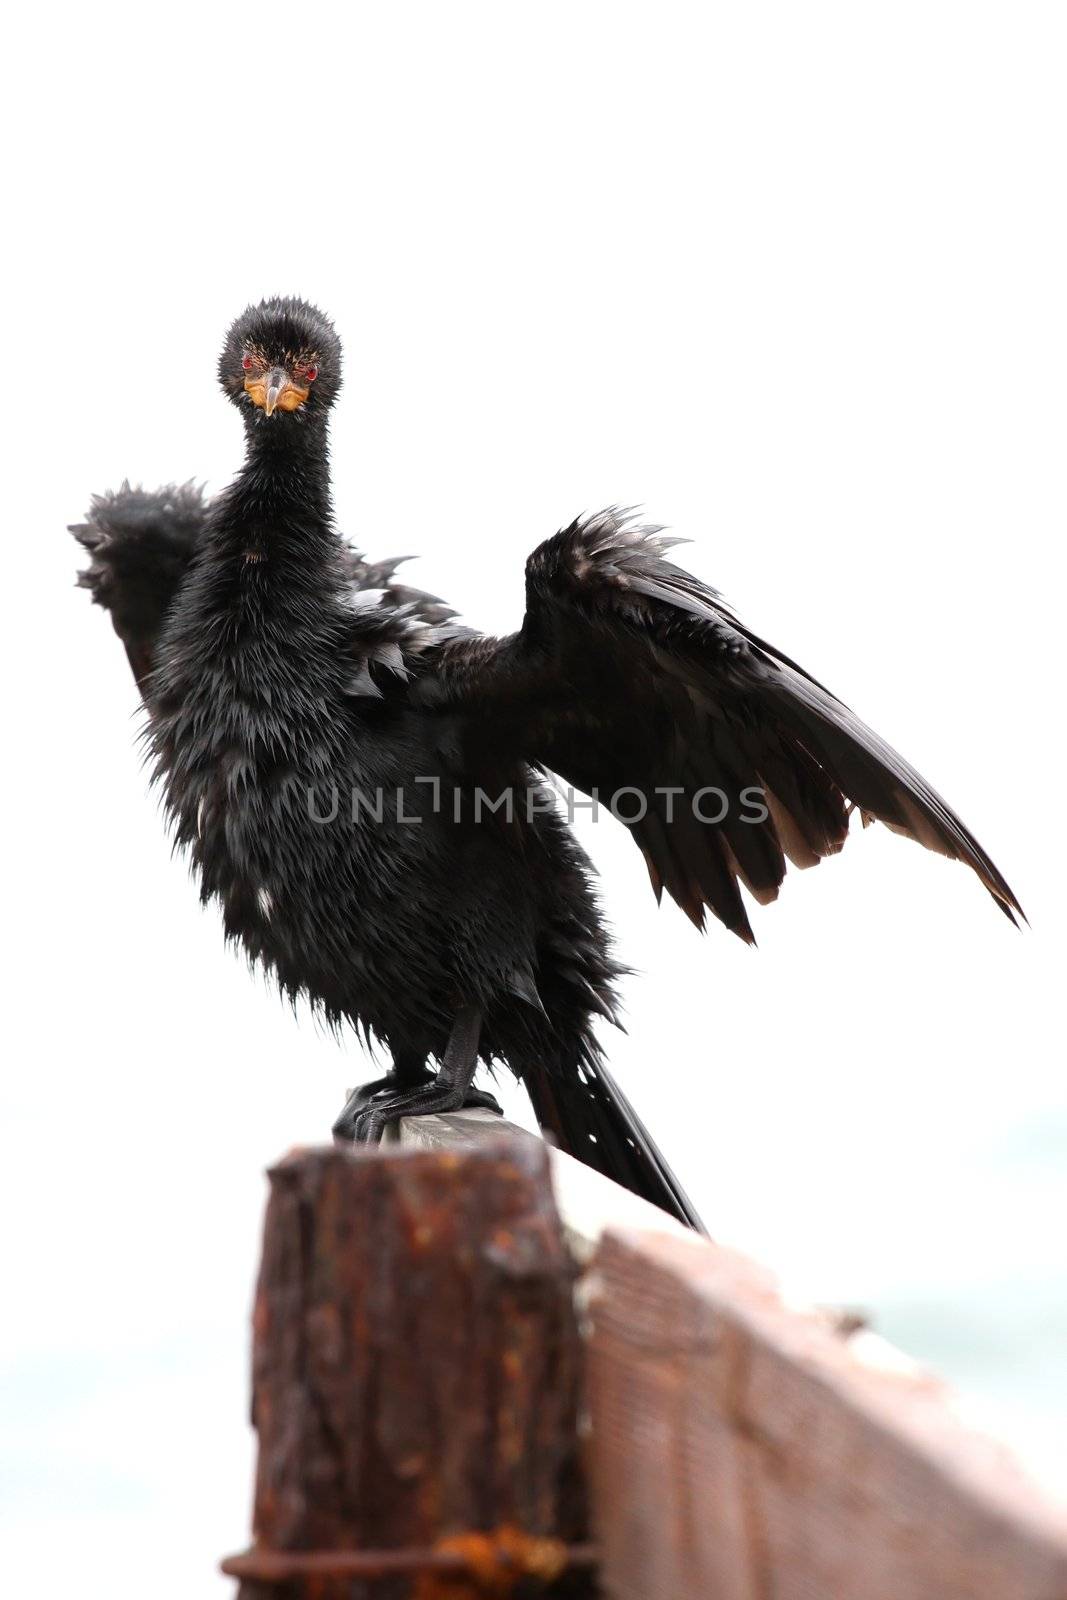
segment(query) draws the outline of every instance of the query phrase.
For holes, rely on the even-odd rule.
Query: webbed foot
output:
[[[503,1116],[503,1108],[490,1092],[469,1087],[464,1094],[457,1086],[436,1084],[424,1090],[407,1091],[385,1098],[380,1096],[355,1116],[353,1139],[356,1144],[378,1144],[390,1124],[402,1117],[441,1114],[461,1109],[482,1108]]]
[[[474,1006],[464,1006],[458,1013],[436,1077],[412,1087],[410,1082],[380,1090],[355,1109],[349,1121],[352,1098],[339,1120],[352,1129],[350,1136],[357,1144],[377,1144],[388,1127],[400,1117],[438,1114],[470,1107],[482,1107],[502,1115],[502,1110],[494,1096],[485,1091],[473,1089],[472,1081],[477,1063],[482,1013]]]
[[[409,1072],[402,1075],[392,1071],[353,1090],[332,1127],[332,1132],[336,1142],[350,1142],[354,1140],[357,1120],[363,1113],[377,1102],[384,1102],[400,1094],[417,1092],[434,1083],[434,1075],[422,1068],[416,1077]]]

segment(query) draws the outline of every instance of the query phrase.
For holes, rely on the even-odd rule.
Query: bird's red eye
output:
[[[247,354],[243,356],[242,362],[242,366],[245,371],[251,370],[253,363],[252,358]]]
[[[317,376],[317,367],[312,365],[305,368],[305,378],[309,383],[314,381]]]

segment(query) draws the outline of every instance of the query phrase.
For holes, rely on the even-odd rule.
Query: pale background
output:
[[[525,555],[573,513],[611,501],[636,502],[694,542],[682,558],[901,747],[959,808],[1022,896],[1034,931],[1015,935],[966,872],[875,828],[757,914],[758,953],[714,927],[702,942],[672,907],[656,913],[641,860],[620,830],[586,827],[624,957],[644,974],[627,985],[629,1035],[608,1037],[612,1062],[718,1235],[749,1248],[819,1300],[869,1307],[881,1331],[948,1372],[1051,1482],[1067,1478],[1067,1097],[1062,1060],[1060,587],[1067,362],[1063,8],[1030,4],[479,5],[36,7],[7,66],[6,133],[5,515],[7,1064],[2,1097],[4,1586],[14,1593],[173,1599],[228,1593],[212,1564],[246,1539],[252,1453],[246,1415],[247,1320],[267,1165],[294,1142],[321,1140],[348,1084],[370,1068],[248,977],[172,857],[138,762],[134,689],[110,626],[72,586],[77,553],[62,528],[120,478],[226,481],[240,459],[240,425],[213,382],[224,327],[251,297],[297,291],[329,309],[345,342],[348,377],[332,435],[339,520],[370,553],[420,552],[411,575],[490,629],[518,622]]]

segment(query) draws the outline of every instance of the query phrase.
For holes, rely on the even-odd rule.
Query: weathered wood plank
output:
[[[536,1140],[494,1139],[462,1152],[313,1150],[292,1155],[273,1170],[254,1320],[253,1419],[260,1439],[253,1525],[258,1546],[279,1552],[429,1547],[445,1536],[504,1526],[572,1542],[584,1534],[584,1500],[576,1445],[581,1356],[573,1309],[573,1272],[551,1196],[546,1151]],[[392,1579],[372,1590],[376,1596],[409,1593],[410,1579]],[[249,1598],[264,1591],[249,1583],[242,1592]],[[356,1594],[350,1582],[335,1593]]]
[[[553,1190],[568,1243],[579,1262],[589,1261],[606,1227],[650,1229],[680,1238],[692,1238],[691,1231],[673,1217],[562,1151],[549,1147]],[[443,1150],[465,1150],[477,1147],[487,1139],[506,1134],[522,1142],[543,1143],[538,1137],[486,1110],[475,1109],[439,1116],[406,1119],[401,1122],[400,1143],[415,1148]]]
[[[607,1234],[595,1259],[588,1366],[592,1429],[591,1480],[605,1591],[615,1600],[674,1600],[683,1595],[716,1600],[1063,1600],[1067,1593],[1067,1518],[1043,1500],[1005,1451],[957,1422],[936,1379],[867,1367],[818,1318],[785,1308],[770,1277],[747,1260],[705,1242],[624,1232]]]

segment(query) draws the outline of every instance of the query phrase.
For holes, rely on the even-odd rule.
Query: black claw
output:
[[[495,1096],[487,1091],[470,1088],[463,1094],[459,1088],[443,1086],[435,1093],[431,1087],[396,1090],[395,1081],[384,1080],[356,1089],[332,1128],[336,1139],[367,1145],[379,1144],[389,1125],[403,1116],[441,1114],[460,1109],[483,1108],[503,1117],[503,1110]]]
[[[477,1108],[487,1109],[501,1116],[505,1115],[503,1109],[494,1095],[487,1091],[471,1088],[467,1092],[462,1105],[462,1109]]]
[[[413,1082],[410,1077],[401,1079],[395,1071],[359,1086],[351,1093],[342,1111],[332,1126],[333,1137],[339,1142],[371,1142],[356,1134],[360,1119],[370,1110],[387,1104],[391,1100],[418,1087],[429,1086],[433,1081],[432,1075],[427,1072]]]
[[[334,1137],[368,1145],[379,1143],[389,1125],[402,1117],[439,1114],[475,1105],[502,1115],[502,1108],[490,1093],[472,1088],[471,1081],[476,1065],[481,1016],[474,1006],[464,1006],[457,1015],[437,1077],[433,1077],[419,1064],[416,1071],[395,1072],[354,1091],[334,1126]]]
[[[390,1095],[379,1095],[372,1103],[356,1114],[353,1125],[353,1139],[358,1144],[378,1144],[390,1124],[407,1115],[416,1116],[442,1114],[472,1106],[485,1107],[503,1116],[502,1109],[494,1097],[486,1091],[468,1089],[465,1094],[460,1086],[443,1085],[424,1089],[410,1090]]]
[[[380,1142],[387,1126],[387,1121],[380,1112],[367,1110],[355,1122],[354,1143],[362,1145],[372,1145]]]

